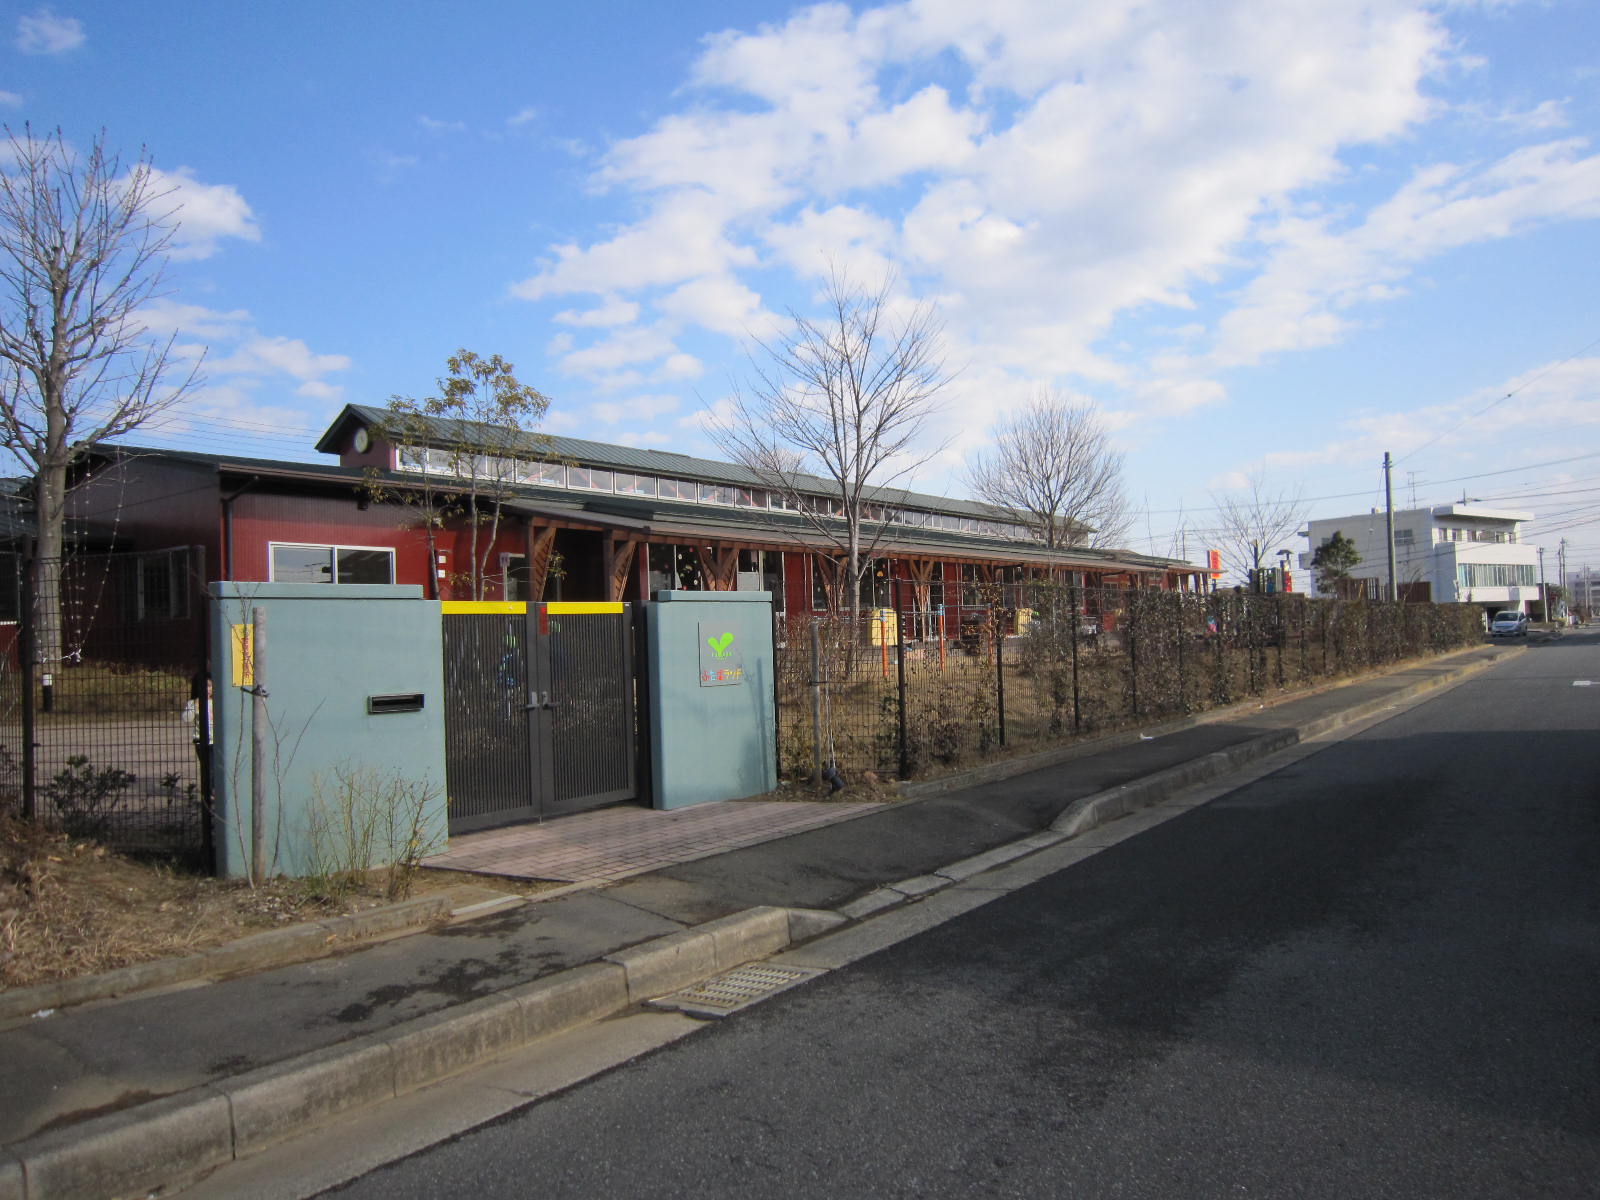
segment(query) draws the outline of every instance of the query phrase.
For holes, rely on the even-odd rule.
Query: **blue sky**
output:
[[[503,355],[552,399],[548,431],[717,456],[703,423],[748,371],[745,340],[812,306],[830,262],[866,281],[893,269],[900,298],[938,307],[954,377],[916,485],[953,495],[993,421],[1046,385],[1097,404],[1124,450],[1139,549],[1199,553],[1216,496],[1255,475],[1269,492],[1302,492],[1312,518],[1381,505],[1381,456],[1394,452],[1397,503],[1479,498],[1540,514],[1534,535],[1600,571],[1600,220],[1600,9],[1590,1],[1112,0],[923,0],[876,6],[755,3],[180,3],[16,5],[0,16],[0,116],[85,143],[100,129],[128,155],[144,146],[183,206],[169,296],[147,319],[206,356],[206,387],[141,434],[145,442],[304,460],[340,404],[426,394],[456,347]]]

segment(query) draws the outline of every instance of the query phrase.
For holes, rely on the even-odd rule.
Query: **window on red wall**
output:
[[[361,547],[274,543],[270,547],[271,581],[283,583],[389,584],[394,583],[394,553],[392,549]]]

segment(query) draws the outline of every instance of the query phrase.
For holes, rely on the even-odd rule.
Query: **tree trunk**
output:
[[[51,670],[63,657],[61,576],[64,547],[65,487],[66,468],[64,464],[47,464],[40,469],[36,477],[36,510],[37,530],[35,558],[33,570],[35,617],[34,660]]]

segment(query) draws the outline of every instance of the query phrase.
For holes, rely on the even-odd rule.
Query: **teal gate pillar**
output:
[[[263,679],[268,727],[264,741],[267,781],[263,827],[267,875],[304,875],[323,865],[343,826],[371,824],[375,866],[384,865],[405,848],[388,841],[409,836],[419,817],[421,842],[444,849],[446,804],[440,603],[424,599],[416,586],[243,583],[212,583],[214,833],[218,874],[234,878],[248,874],[252,859],[252,674],[248,634],[256,608],[267,616]],[[421,810],[392,812],[398,795],[405,810],[416,800]]]
[[[652,780],[651,797],[654,808],[671,809],[709,801],[739,799],[767,792],[777,787],[774,692],[774,660],[771,593],[661,591],[647,611]]]

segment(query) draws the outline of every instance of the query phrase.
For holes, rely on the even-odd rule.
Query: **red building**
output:
[[[431,597],[456,599],[646,600],[658,589],[770,590],[780,614],[827,612],[839,557],[827,487],[819,479],[814,495],[783,496],[741,466],[668,453],[537,434],[508,439],[498,431],[439,422],[434,442],[395,444],[385,435],[385,410],[348,405],[316,445],[338,463],[311,464],[119,447],[102,448],[80,466],[73,511],[100,540],[127,551],[201,547],[208,580],[420,584]],[[1022,584],[1038,577],[1093,586],[1203,590],[1204,568],[1179,561],[1099,548],[1047,549],[1012,515],[969,501],[880,488],[865,515],[873,564],[861,598],[864,607],[890,607],[895,579],[901,581],[900,607],[925,613],[993,602],[1017,608]]]

